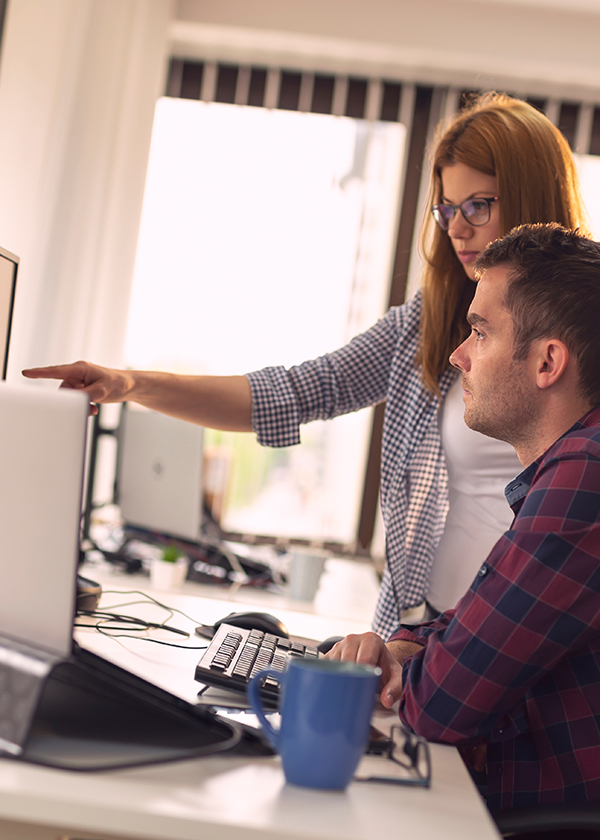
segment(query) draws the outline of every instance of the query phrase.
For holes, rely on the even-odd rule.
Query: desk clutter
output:
[[[198,683],[200,705],[210,715],[203,720],[208,732],[205,737],[211,738],[211,715],[217,715],[216,720],[237,724],[239,740],[216,746],[221,755],[271,755],[274,751],[268,739],[254,722],[248,706],[248,689],[250,682],[261,670],[270,669],[272,673],[258,684],[263,708],[270,713],[278,712],[281,700],[281,683],[293,662],[322,662],[322,650],[330,644],[291,637],[286,626],[272,615],[256,611],[230,613],[212,624],[196,625],[196,620],[175,607],[179,597],[172,594],[172,606],[138,591],[116,591],[107,588],[103,593],[105,608],[78,615],[78,627],[94,628],[93,620],[101,620],[103,636],[128,637],[170,645],[167,637],[174,632],[188,638],[172,645],[193,652],[202,639],[208,640],[207,648],[190,667],[190,674]],[[429,777],[427,747],[413,738],[389,737],[380,731],[372,728],[367,752],[355,774],[355,781],[363,781],[427,786]],[[162,761],[186,756],[172,748],[153,754],[148,745],[133,744],[127,741],[125,751],[120,747],[119,761]],[[60,699],[59,707],[63,716],[61,725],[55,733],[64,739],[66,720],[81,720],[81,710],[90,700],[75,695],[75,707],[68,696],[54,695]],[[150,720],[148,709],[136,714],[136,727],[132,731],[140,733],[139,720],[145,721],[142,732]],[[33,741],[39,759],[44,758],[43,751],[52,742]],[[150,606],[157,621],[151,621],[147,611]],[[161,622],[158,610],[164,610],[167,617]],[[325,642],[333,643],[337,637],[332,637]],[[173,728],[169,723],[166,732],[172,732]],[[123,766],[105,763],[104,767]],[[134,615],[124,615],[125,608]],[[91,623],[80,624],[85,619]]]
[[[5,567],[0,633],[0,682],[7,687],[0,723],[0,752],[22,761],[67,770],[103,771],[218,755],[269,755],[272,751],[256,729],[222,717],[215,706],[198,703],[197,691],[179,693],[174,683],[156,678],[156,669],[168,657],[185,656],[188,685],[216,677],[242,695],[251,676],[266,665],[283,677],[293,660],[319,665],[318,647],[264,629],[238,626],[241,615],[213,623],[214,637],[207,645],[194,634],[198,620],[139,591],[125,591],[112,610],[105,599],[111,590],[95,582],[95,569],[90,563],[90,577],[79,575],[82,556],[80,535],[81,497],[88,404],[84,396],[74,391],[51,392],[31,386],[16,389],[5,384],[0,391],[1,415],[10,445],[0,448],[6,484],[4,505],[0,507],[3,539],[20,563]],[[276,566],[235,555],[223,542],[174,540],[139,529],[125,528],[119,541],[100,551],[113,565],[128,573],[145,570],[144,551],[161,551],[166,544],[183,549],[188,559],[188,581],[199,575],[230,584],[241,584],[280,585]],[[125,639],[137,650],[139,641],[155,642],[166,655],[138,652],[124,663]],[[110,644],[99,653],[80,644],[73,634],[84,630]],[[166,611],[161,620],[139,616],[144,604]],[[276,679],[264,687],[275,709],[279,702]],[[22,466],[33,459],[40,476],[33,483]],[[46,445],[50,428],[55,446]],[[101,544],[88,537],[96,552]],[[29,427],[28,436],[15,433]],[[274,618],[267,626],[281,627]],[[155,667],[140,669],[145,661]],[[118,647],[120,656],[109,658]],[[198,664],[198,649],[204,652]]]
[[[394,832],[400,812],[404,823],[412,815],[427,838],[444,834],[447,809],[460,829],[450,836],[493,837],[477,810],[479,803],[455,752],[434,746],[436,782],[424,800],[406,789],[388,794],[382,785],[371,795],[369,784],[351,783],[347,796],[308,794],[292,785],[285,787],[281,763],[246,710],[199,700],[195,670],[209,644],[194,634],[199,622],[222,626],[222,633],[247,634],[228,630],[227,614],[234,610],[276,612],[290,629],[289,645],[263,637],[272,649],[271,667],[285,660],[304,664],[307,650],[294,646],[299,638],[323,639],[331,634],[361,632],[369,623],[379,586],[370,568],[345,558],[331,558],[315,603],[301,608],[283,592],[247,590],[231,585],[231,567],[224,567],[225,586],[183,586],[180,591],[152,592],[147,578],[130,574],[144,560],[131,556],[138,534],[130,532],[126,550],[120,551],[122,543],[102,544],[115,562],[90,562],[80,566],[81,495],[88,402],[77,393],[33,388],[22,394],[5,386],[0,392],[3,428],[12,420],[19,434],[4,433],[2,451],[5,498],[0,508],[4,550],[20,562],[4,564],[0,616],[0,681],[5,687],[0,725],[0,796],[10,836],[54,836],[55,829],[72,836],[157,836],[180,840],[200,836],[259,835],[264,838],[342,836],[365,840]],[[369,776],[387,777],[394,763],[385,754],[373,757],[380,769]],[[462,795],[472,798],[467,820],[449,808]],[[75,619],[76,574],[80,573],[80,599]],[[221,650],[225,671],[236,658]],[[444,810],[444,825],[432,818],[436,810]],[[17,834],[10,832],[14,821],[27,827]],[[221,693],[243,698],[243,692],[223,689]],[[32,432],[23,436],[24,414]],[[22,468],[32,463],[35,476]],[[306,807],[308,795],[316,807]]]
[[[100,554],[110,563],[128,573],[149,573],[150,564],[168,547],[176,550],[187,559],[188,566],[185,576],[186,581],[223,586],[235,584],[259,588],[280,590],[286,583],[284,565],[278,559],[284,555],[284,551],[269,551],[267,560],[256,559],[230,547],[224,540],[207,538],[194,541],[190,541],[142,528],[126,525],[122,528],[118,525],[102,529],[100,535],[86,541],[84,557],[89,554]]]

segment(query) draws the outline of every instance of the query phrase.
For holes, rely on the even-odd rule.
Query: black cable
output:
[[[168,611],[172,615],[177,613],[195,624],[202,624],[203,622],[196,618],[192,617],[181,610],[167,605],[154,598],[145,592],[138,590],[129,590],[125,591],[117,590],[104,590],[102,594],[133,595],[139,595],[159,607]],[[134,602],[127,602],[121,606],[128,606],[143,602],[136,601]]]
[[[153,622],[131,616],[97,610],[90,611],[84,610],[79,610],[77,614],[108,621],[121,621],[128,624],[139,625],[142,630],[152,628],[159,629],[163,629],[189,638],[191,634],[178,628],[172,627],[166,624]],[[88,625],[80,624],[79,626],[90,626]]]
[[[154,638],[135,635],[131,635],[131,633],[121,633],[116,631],[128,628],[113,628],[114,633],[98,624],[94,625],[82,624],[75,623],[74,627],[90,628],[90,625],[101,634],[113,639],[125,638],[135,639],[141,641],[145,641],[166,646],[189,650],[206,650],[209,645],[192,646],[190,645],[181,645],[163,640],[154,639]]]
[[[191,634],[186,631],[170,626],[163,622],[154,622],[119,613],[100,610],[87,611],[79,609],[76,615],[99,619],[95,624],[75,623],[76,627],[91,627],[109,638],[127,638],[138,639],[162,645],[192,650],[205,650],[209,644],[199,646],[181,645],[172,642],[136,635],[135,630],[145,631],[151,629],[161,629],[190,638]],[[140,601],[127,602],[118,606],[128,606],[150,602],[169,613],[165,621],[169,620],[176,613],[197,624],[196,619],[173,607],[169,607],[146,593],[139,590],[105,590],[103,594],[134,595],[140,595],[144,600]],[[106,626],[118,621],[130,626],[124,627],[114,627]],[[125,630],[130,632],[120,632]]]

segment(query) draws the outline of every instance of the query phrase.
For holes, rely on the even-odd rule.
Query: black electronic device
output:
[[[78,574],[76,584],[76,611],[92,612],[97,610],[102,592],[101,585],[89,579]]]
[[[317,660],[321,655],[316,648],[287,638],[253,629],[247,629],[225,623],[221,623],[207,649],[196,666],[195,680],[206,685],[222,687],[234,691],[245,693],[248,682],[259,671],[268,668],[283,672],[290,658],[297,657]],[[275,678],[267,677],[261,692],[266,706],[277,707],[279,695],[279,683]]]
[[[287,639],[289,639],[289,632],[283,622],[269,613],[252,611],[242,612],[232,613],[217,621],[212,625],[201,625],[196,628],[196,634],[204,638],[212,639],[219,628],[224,623],[229,625],[247,630],[257,630],[266,634],[270,634]]]
[[[316,645],[317,649],[320,653],[324,654],[328,653],[337,642],[341,641],[345,637],[339,636],[333,636],[329,637]]]

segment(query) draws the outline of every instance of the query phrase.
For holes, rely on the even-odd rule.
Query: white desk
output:
[[[174,606],[186,613],[190,620],[178,614],[168,622],[191,633],[189,642],[173,634],[161,632],[159,638],[178,644],[201,645],[207,641],[194,636],[194,627],[199,624],[212,624],[229,613],[255,609],[274,614],[284,622],[293,635],[319,640],[335,635],[364,632],[369,629],[378,592],[378,585],[372,566],[347,560],[329,559],[326,565],[317,595],[313,603],[293,601],[282,595],[254,588],[232,588],[186,582],[176,593],[158,591],[151,588],[147,577],[119,573],[106,565],[84,569],[82,573],[101,583],[104,593],[101,606],[111,607],[141,598],[134,595],[111,594],[110,589],[131,591],[141,589],[163,603]],[[95,652],[145,678],[150,671],[154,683],[190,702],[195,702],[199,686],[193,678],[195,665],[201,654],[199,650],[184,650],[128,639],[113,640],[88,631],[80,631],[75,634],[78,641]],[[124,606],[117,611],[161,622],[169,614],[147,602],[130,607]]]
[[[433,780],[430,790],[353,782],[344,793],[312,790],[286,785],[278,757],[238,758],[224,756],[107,773],[79,773],[45,769],[7,760],[0,760],[0,840],[58,840],[65,837],[90,838],[136,838],[140,840],[255,840],[380,840],[386,837],[416,837],[420,840],[467,840],[492,840],[499,836],[455,749],[432,744]],[[186,612],[193,620],[176,617],[171,623],[192,628],[197,621],[209,622],[244,604],[265,608],[287,621],[291,633],[319,638],[334,634],[368,629],[366,600],[361,614],[326,618],[323,598],[319,595],[311,612],[302,612],[280,597],[270,601],[265,593],[237,591],[234,603],[192,594],[206,589],[187,583],[180,593],[152,593]],[[200,652],[165,648],[142,641],[105,639],[92,630],[77,630],[78,641],[144,676],[152,675],[157,683],[193,700],[197,686],[193,679],[193,667]],[[332,565],[329,583],[338,612],[344,613],[343,568]],[[95,570],[105,589],[118,585],[131,589],[139,587],[139,578],[101,574]],[[124,603],[120,595],[104,595],[103,604]],[[378,725],[384,727],[390,716],[385,712]]]

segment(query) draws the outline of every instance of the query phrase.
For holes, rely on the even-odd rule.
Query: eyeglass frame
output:
[[[469,198],[457,205],[443,202],[436,204],[431,207],[431,212],[436,223],[444,231],[448,231],[450,224],[456,216],[459,210],[468,224],[475,227],[483,226],[489,222],[491,217],[491,205],[495,202],[499,200],[499,196],[487,197],[483,197]],[[474,202],[476,201],[482,201],[486,202],[488,209],[488,217],[485,221],[477,223],[472,222],[467,216],[462,207],[469,202]],[[446,227],[443,227],[438,217],[439,213],[439,209],[441,206],[450,208],[454,211]]]
[[[400,724],[391,726],[390,735],[386,747],[382,754],[387,758],[405,769],[416,773],[416,777],[409,777],[396,780],[399,784],[429,788],[431,784],[431,759],[428,741],[423,738],[414,734],[405,725]],[[402,761],[395,757],[395,750],[400,747],[395,738],[395,733],[401,734],[404,742],[401,748],[410,760],[409,764]],[[426,772],[424,776],[419,766],[419,748],[422,749],[426,767]]]

